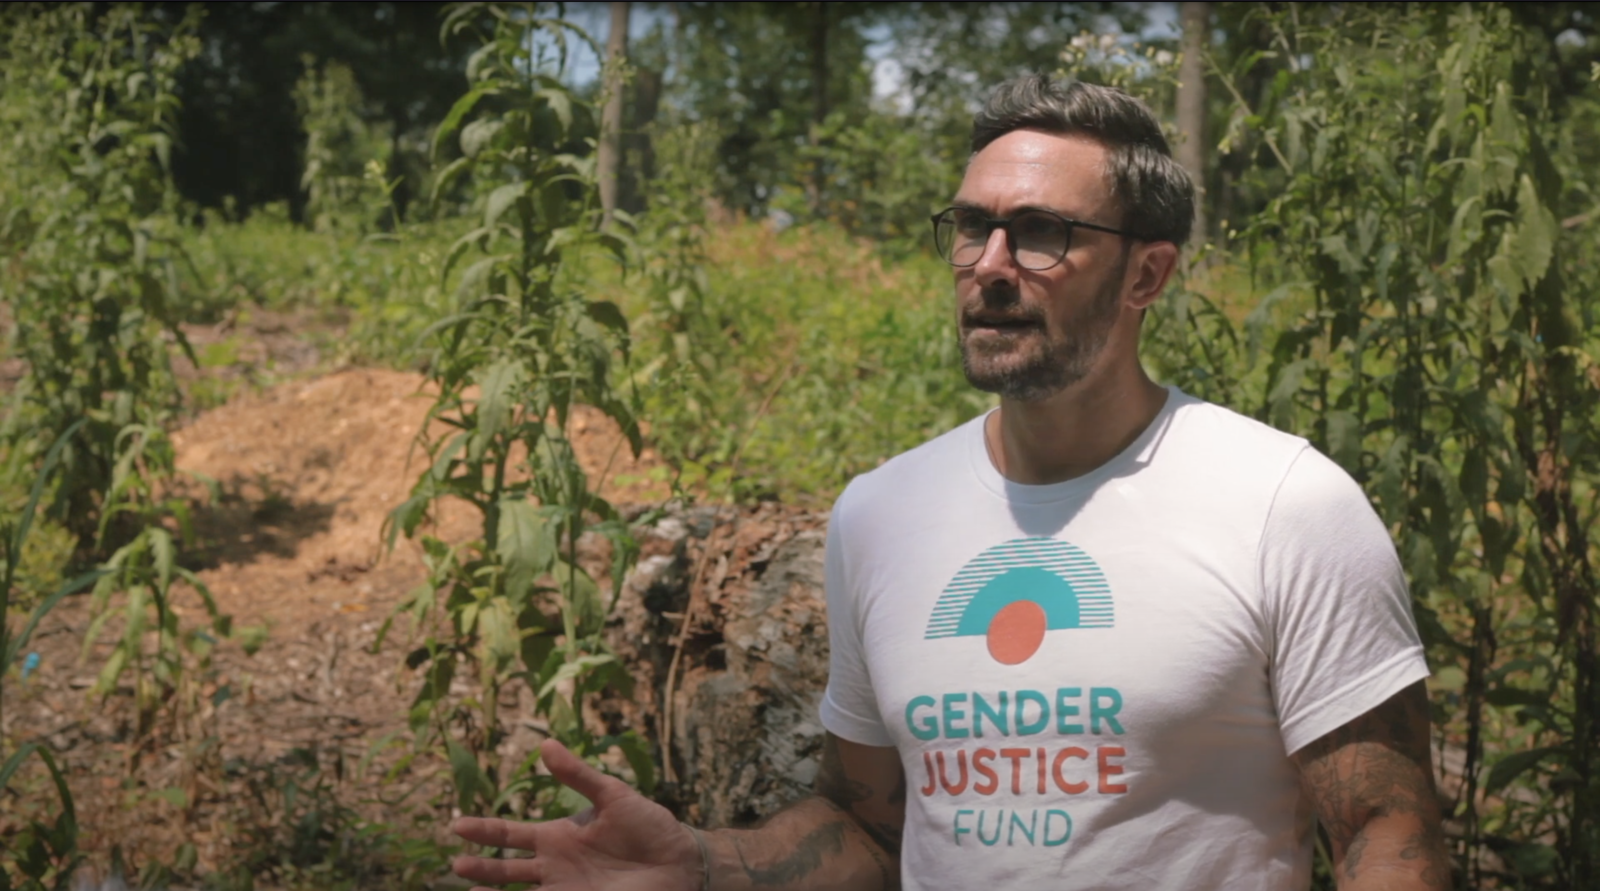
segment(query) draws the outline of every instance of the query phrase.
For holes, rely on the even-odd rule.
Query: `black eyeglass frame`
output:
[[[1062,262],[1071,245],[1073,229],[1078,227],[1121,236],[1141,241],[1151,241],[1148,237],[1132,232],[1073,219],[1043,208],[1027,208],[1007,218],[984,217],[985,232],[984,241],[985,245],[996,229],[1002,229],[1006,232],[1007,246],[1013,260],[1021,265],[1016,256],[1016,242],[1010,227],[1018,217],[1028,214],[1041,214],[1052,217],[1061,222],[1065,228],[1066,234],[1061,252],[1051,264],[1036,268],[1022,267],[1034,271],[1043,271],[1053,268]],[[982,252],[970,263],[956,263],[953,259],[953,244],[948,256],[939,244],[938,230],[941,219],[956,211],[983,213],[972,207],[951,206],[929,217],[934,229],[935,247],[945,261],[954,268],[971,268],[981,260]]]

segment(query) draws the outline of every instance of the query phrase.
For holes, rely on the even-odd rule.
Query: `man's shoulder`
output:
[[[1186,471],[1204,484],[1227,490],[1240,500],[1257,502],[1276,515],[1298,512],[1322,513],[1341,505],[1370,511],[1370,504],[1360,486],[1341,465],[1301,436],[1286,432],[1219,405],[1188,397],[1189,405],[1182,407],[1182,448],[1173,450],[1182,453]]]
[[[1174,391],[1172,398],[1176,401],[1172,415],[1173,448],[1168,451],[1173,458],[1209,470],[1206,476],[1236,482],[1242,479],[1254,479],[1267,484],[1275,483],[1304,452],[1312,449],[1305,438],[1276,428],[1224,406]]]
[[[853,478],[839,498],[837,509],[859,503],[869,503],[901,499],[909,492],[924,491],[931,486],[944,486],[971,479],[970,468],[972,444],[976,426],[981,425],[985,415],[980,415],[913,448],[889,458],[877,467]]]
[[[1174,413],[1193,434],[1242,447],[1252,447],[1276,451],[1294,451],[1302,448],[1308,443],[1303,437],[1278,429],[1223,405],[1205,400],[1174,389],[1171,397],[1174,401]]]

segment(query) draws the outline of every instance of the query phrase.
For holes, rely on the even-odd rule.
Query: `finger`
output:
[[[559,781],[585,797],[597,807],[619,798],[637,794],[627,784],[616,778],[608,776],[584,762],[560,743],[552,739],[540,744],[541,758],[554,777]]]
[[[536,838],[536,828],[534,824],[490,818],[460,817],[451,822],[450,831],[470,842],[493,847],[537,851]]]
[[[515,882],[536,884],[542,881],[542,865],[538,859],[518,859],[502,860],[461,855],[452,860],[452,871],[459,877],[475,882],[493,885],[502,885]]]

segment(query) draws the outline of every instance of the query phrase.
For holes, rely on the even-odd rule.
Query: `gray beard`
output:
[[[1044,348],[1019,357],[1013,362],[992,362],[974,354],[965,334],[960,334],[963,371],[970,384],[981,391],[998,394],[1004,399],[1025,402],[1042,401],[1075,385],[1086,377],[1106,345],[1119,311],[1118,298],[1126,267],[1126,253],[1121,266],[1076,318],[1072,319],[1064,336],[1045,344]],[[986,291],[982,296],[985,303],[1002,303],[1015,299],[1014,294],[995,296]]]

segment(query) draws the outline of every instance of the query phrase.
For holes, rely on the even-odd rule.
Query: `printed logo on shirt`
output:
[[[987,549],[972,559],[947,584],[932,611],[924,639],[964,636],[985,636],[991,657],[1002,664],[1015,665],[1025,662],[1039,650],[1047,631],[1113,627],[1114,613],[1110,587],[1098,564],[1076,545],[1043,536],[1011,540]]]
[[[912,773],[928,814],[946,825],[948,843],[968,851],[1024,846],[1055,847],[1067,844],[1074,834],[1074,802],[1129,794],[1123,694],[1119,689],[1072,679],[1030,677],[1024,672],[1017,688],[930,690],[908,698],[903,713],[907,733],[921,744],[922,768]],[[987,549],[966,563],[945,586],[931,613],[924,638],[985,637],[990,657],[1007,666],[1022,665],[1039,651],[1048,632],[1113,627],[1115,615],[1110,586],[1098,563],[1079,547],[1050,537],[1012,539]]]

